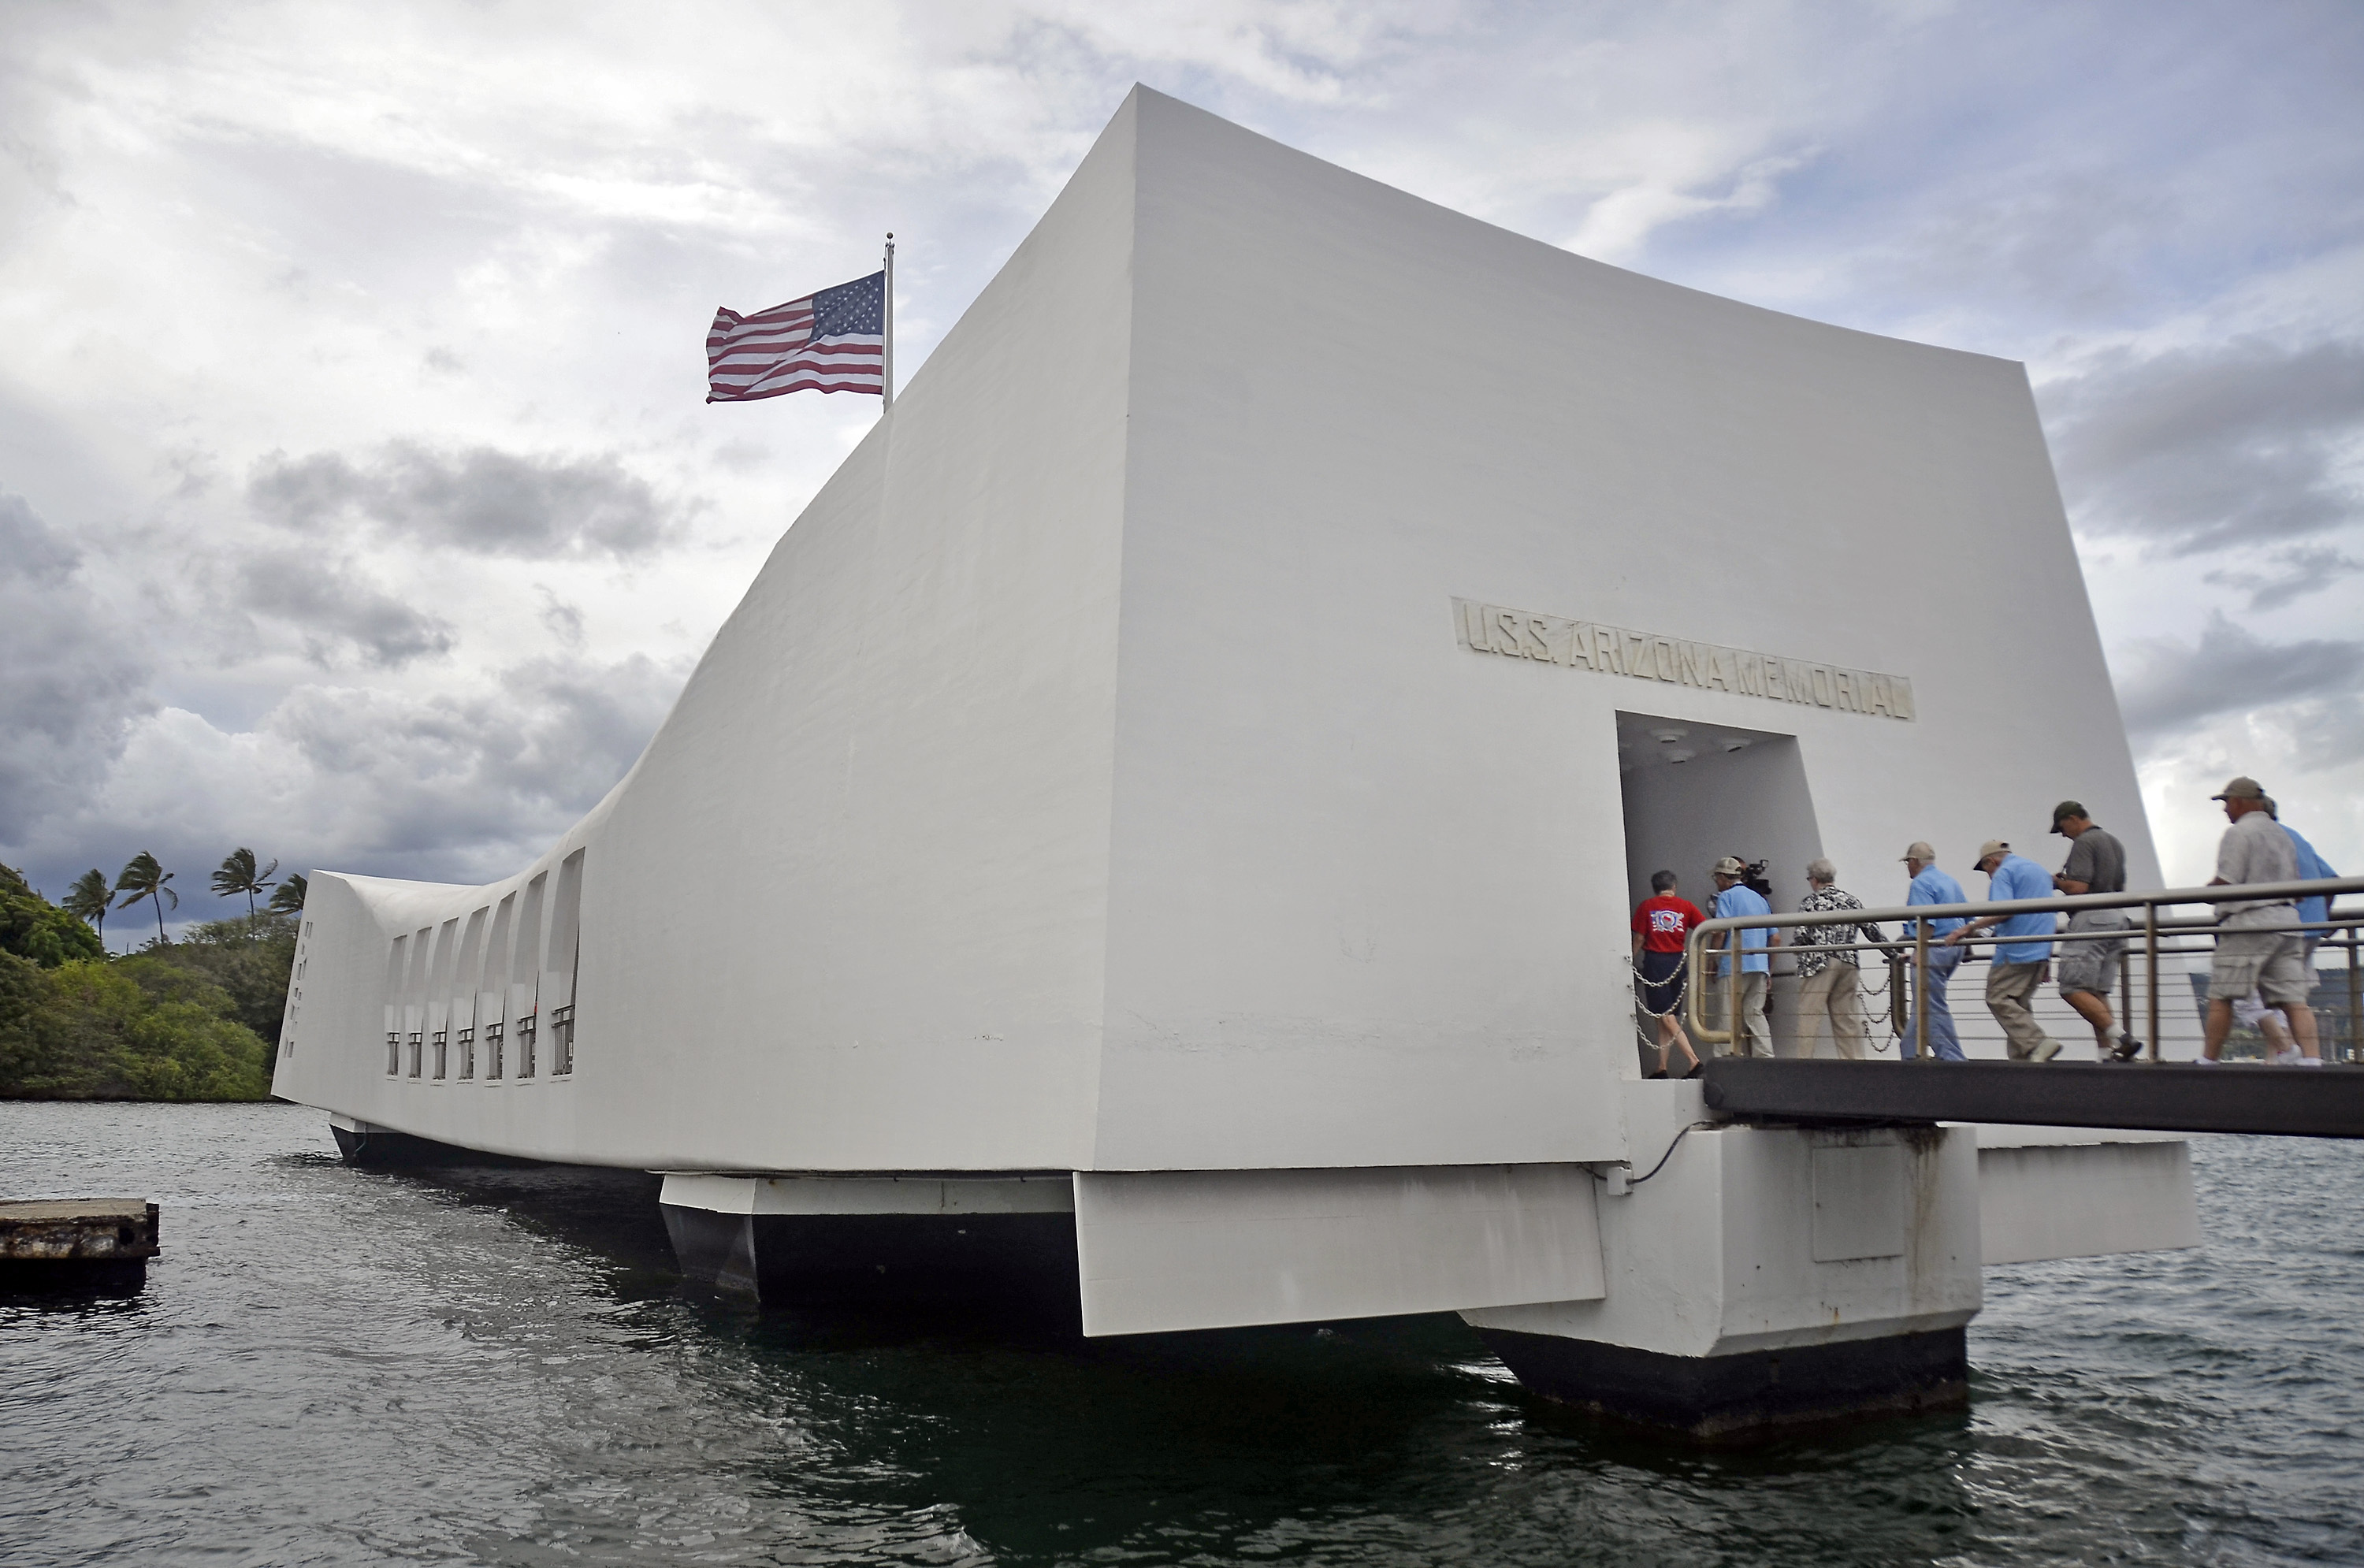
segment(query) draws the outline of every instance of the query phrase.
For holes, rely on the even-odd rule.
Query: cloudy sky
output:
[[[718,303],[749,309],[874,270],[882,230],[900,232],[899,358],[907,376],[1023,236],[1136,80],[1414,193],[1595,258],[1814,318],[2023,360],[2034,374],[2169,877],[2203,881],[2214,834],[2204,796],[2235,770],[2258,773],[2336,865],[2364,861],[2364,6],[2324,4],[1480,4],[895,5],[0,4],[0,855],[50,890],[148,847],[181,873],[182,917],[219,913],[203,876],[235,844],[295,865],[472,882],[514,871],[621,775],[779,532],[875,415],[875,401],[808,395],[742,407],[703,406],[702,334]]]

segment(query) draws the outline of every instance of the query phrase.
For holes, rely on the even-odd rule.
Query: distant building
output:
[[[2364,1060],[2358,1052],[2358,1040],[2353,1029],[2350,995],[2345,969],[2317,969],[2317,982],[2311,992],[2309,1004],[2315,1015],[2321,1049],[2327,1060],[2348,1061]],[[2230,1036],[2226,1055],[2236,1058],[2262,1056],[2263,1036],[2259,1030],[2236,1026]],[[2209,977],[2204,968],[2197,968],[2189,975],[2196,1013],[2204,1019],[2209,995]]]

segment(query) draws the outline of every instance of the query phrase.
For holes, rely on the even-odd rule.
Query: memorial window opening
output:
[[[513,892],[504,896],[496,906],[485,951],[477,1002],[479,1038],[483,1045],[484,1082],[502,1081],[507,1012],[509,992],[508,979],[512,959],[512,939],[518,895]]]
[[[457,963],[461,923],[456,917],[443,922],[437,933],[429,969],[424,1003],[424,1029],[428,1038],[431,1071],[425,1075],[436,1082],[445,1081],[448,1075],[452,982]]]
[[[426,1005],[429,992],[434,928],[426,926],[413,932],[403,987],[402,1006],[402,1033],[407,1054],[407,1076],[416,1081],[423,1076]]]
[[[450,1028],[457,1059],[457,1079],[465,1082],[474,1081],[474,1044],[485,962],[485,934],[491,906],[480,906],[468,916],[456,971],[450,983]]]
[[[552,1075],[570,1075],[574,1068],[575,987],[579,968],[580,924],[585,851],[576,850],[562,862],[552,908],[550,938],[540,989],[549,1021]]]
[[[543,920],[549,873],[535,874],[527,884],[519,906],[510,975],[507,1033],[513,1047],[510,1067],[514,1079],[528,1080],[535,1077],[539,997],[544,941]]]
[[[400,1068],[402,988],[406,974],[408,937],[405,934],[393,938],[385,982],[384,1026],[386,1052],[385,1073],[391,1077],[398,1074]]]

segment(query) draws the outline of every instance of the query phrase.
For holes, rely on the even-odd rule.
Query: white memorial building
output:
[[[1925,838],[1972,895],[1975,847],[1996,837],[2043,858],[2053,802],[2073,795],[2125,841],[2132,886],[2159,880],[2131,760],[2024,371],[2016,363],[1806,321],[1591,262],[1329,165],[1149,90],[1136,88],[1034,230],[784,536],[631,772],[536,864],[482,888],[313,876],[276,1093],[330,1112],[348,1148],[393,1140],[656,1172],[685,1268],[788,1302],[889,1274],[944,1291],[1058,1276],[1089,1335],[1455,1310],[1541,1392],[1706,1436],[1832,1414],[1957,1401],[1982,1262],[2195,1242],[2185,1146],[2143,1136],[1702,1126],[1631,1187],[1704,1112],[1698,1084],[1641,1078],[1627,921],[1662,866],[1703,905],[1718,856],[1769,857],[1782,909],[1818,854],[1870,906],[1903,902],[1902,848]],[[716,921],[691,889],[747,888],[757,917]],[[1975,970],[1956,985],[1957,1012],[1980,1016]]]

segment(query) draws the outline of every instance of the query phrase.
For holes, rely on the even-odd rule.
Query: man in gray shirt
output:
[[[2233,1021],[2233,1005],[2257,988],[2266,1005],[2282,1010],[2303,1053],[2299,1065],[2321,1067],[2316,1025],[2308,1000],[2313,977],[2307,969],[2292,899],[2228,901],[2219,905],[2220,929],[2212,964],[2202,1062],[2217,1062]],[[2232,824],[2221,840],[2216,874],[2209,885],[2264,884],[2299,881],[2296,847],[2269,812],[2264,791],[2254,778],[2236,777],[2217,796]]]
[[[2059,994],[2094,1029],[2098,1060],[2129,1062],[2142,1050],[2142,1042],[2115,1029],[2109,998],[2116,984],[2126,940],[2124,936],[2063,942],[2057,972]],[[2056,806],[2052,832],[2072,840],[2066,866],[2051,879],[2058,890],[2069,895],[2124,892],[2125,852],[2119,840],[2092,822],[2082,804],[2066,799]],[[2126,931],[2131,921],[2124,909],[2085,909],[2072,915],[2067,933]]]

